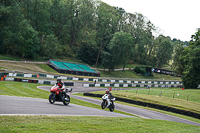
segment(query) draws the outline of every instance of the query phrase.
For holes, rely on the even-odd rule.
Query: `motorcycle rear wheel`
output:
[[[64,105],[68,105],[70,102],[70,97],[67,95],[66,95],[63,102]]]
[[[55,101],[55,96],[52,92],[49,96],[49,101],[52,105]]]
[[[112,112],[113,112],[115,107],[114,104],[112,104],[109,109],[111,113]]]

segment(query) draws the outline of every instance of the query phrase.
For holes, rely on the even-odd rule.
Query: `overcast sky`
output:
[[[170,36],[172,40],[174,37],[183,41],[190,41],[191,37],[196,31],[197,28],[200,28],[200,0],[101,0],[104,2],[112,6],[122,7],[127,12],[132,13],[136,13],[134,12],[140,13],[147,17],[155,26],[160,28],[161,29],[161,33],[165,35],[166,36]]]

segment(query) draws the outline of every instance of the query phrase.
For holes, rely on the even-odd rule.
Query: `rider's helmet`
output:
[[[112,89],[110,86],[106,91],[106,94],[109,94]]]
[[[61,78],[59,76],[57,79],[57,83],[61,83]]]
[[[108,88],[105,93],[108,94],[110,94],[108,93],[110,92]]]

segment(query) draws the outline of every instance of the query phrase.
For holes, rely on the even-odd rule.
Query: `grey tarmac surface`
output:
[[[152,119],[157,119],[171,121],[183,123],[194,125],[200,126],[200,123],[198,123],[187,120],[173,116],[158,112],[150,110],[137,107],[135,107],[119,104],[115,103],[115,109],[121,111],[129,113],[143,118]],[[73,90],[73,93],[82,92],[89,92],[94,91],[107,90],[104,88],[94,88],[92,87],[84,88],[80,86],[75,86]],[[101,99],[96,99],[85,97],[73,95],[70,95],[70,97],[71,97],[88,102],[99,105],[100,107],[101,103]],[[38,88],[49,91],[50,87],[48,86],[39,86]]]
[[[98,116],[117,117],[133,117],[131,116],[125,115],[113,112],[111,112],[103,110],[91,108],[73,104],[65,105],[64,106],[62,102],[55,102],[54,104],[50,104],[48,100],[49,99],[26,98],[28,97],[7,96],[1,95],[0,96],[0,115],[62,115],[66,116],[70,115],[77,116]]]
[[[194,125],[200,126],[200,124],[198,123],[197,123],[187,120],[173,116],[158,112],[146,109],[135,107],[130,106],[126,105],[120,104],[115,103],[115,109],[121,111],[129,113],[143,118],[152,119],[157,119],[171,121],[182,123]],[[71,97],[81,100],[92,103],[96,104],[100,106],[102,101],[101,100],[85,97],[73,95],[71,95]]]

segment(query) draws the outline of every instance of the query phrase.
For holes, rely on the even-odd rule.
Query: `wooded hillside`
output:
[[[160,35],[156,27],[148,18],[138,13],[128,13],[123,8],[113,7],[97,0],[0,0],[0,54],[6,54],[18,56],[20,57],[33,59],[38,58],[46,59],[55,58],[65,58],[67,57],[79,59],[89,64],[96,65],[100,65],[106,68],[112,69],[117,65],[122,65],[123,68],[127,63],[131,62],[135,64],[151,65],[153,66],[160,67],[168,63],[168,61],[172,59],[173,49],[178,45],[188,45],[188,42],[183,42],[179,40]]]

